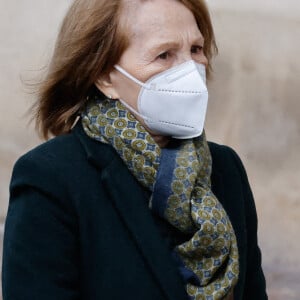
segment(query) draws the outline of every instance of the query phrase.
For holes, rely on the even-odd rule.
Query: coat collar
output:
[[[224,192],[224,188],[223,179],[221,173],[218,169],[213,159],[212,167],[211,182],[211,188],[213,192],[217,198],[220,202],[224,202],[225,201]],[[214,156],[213,153],[212,151],[212,156]]]
[[[188,298],[178,271],[176,273],[176,267],[166,244],[163,240],[154,221],[147,203],[146,193],[130,172],[111,146],[93,140],[86,135],[81,124],[77,124],[73,131],[80,141],[87,155],[87,159],[94,165],[101,170],[103,183],[106,188],[112,202],[130,233],[132,238],[143,257],[147,265],[160,286],[166,298],[170,300],[180,300]]]
[[[86,153],[88,161],[89,161],[96,166],[101,169],[103,169],[107,167],[116,156],[116,154],[113,148],[107,144],[101,143],[87,136],[81,124],[81,122],[78,122],[76,126],[74,127],[73,131],[79,140],[83,148]]]

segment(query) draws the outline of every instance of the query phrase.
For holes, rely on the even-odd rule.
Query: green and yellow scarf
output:
[[[211,190],[211,185],[210,181],[212,164],[210,152],[204,134],[197,138],[185,140],[178,140],[172,143],[172,147],[160,148],[141,124],[119,101],[107,99],[101,100],[95,95],[87,104],[82,114],[82,123],[85,131],[88,136],[101,142],[109,144],[115,149],[130,171],[143,186],[150,190],[152,195],[149,201],[149,207],[181,232],[190,234],[192,238],[176,246],[173,250],[173,255],[186,285],[186,291],[192,300],[214,300],[225,299],[232,291],[238,279],[239,269],[237,241],[230,220],[221,204]]]

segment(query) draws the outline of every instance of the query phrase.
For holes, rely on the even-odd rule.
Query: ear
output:
[[[100,76],[96,81],[95,84],[98,89],[105,95],[108,97],[106,98],[115,99],[119,99],[119,96],[113,84],[112,84],[110,72],[109,74]]]

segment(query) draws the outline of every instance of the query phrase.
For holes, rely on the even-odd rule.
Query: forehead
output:
[[[187,36],[193,39],[201,37],[201,34],[198,28],[196,21],[192,12],[180,2],[176,0],[142,0],[138,1],[130,0],[124,0],[125,6],[122,17],[127,25],[130,45],[131,43],[139,44],[150,44],[155,41],[167,42],[175,38],[179,38],[183,36]]]

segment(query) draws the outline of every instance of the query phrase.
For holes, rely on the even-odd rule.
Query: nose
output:
[[[188,61],[193,60],[198,63],[201,64],[205,65],[207,68],[208,64],[208,60],[206,56],[203,52],[199,55],[194,56],[190,51],[186,51],[180,55],[178,55],[178,57],[175,63],[177,66],[177,64],[181,64]]]
[[[191,53],[186,52],[188,53],[182,53],[180,56],[179,54],[176,62],[176,64],[181,64],[193,59]]]

